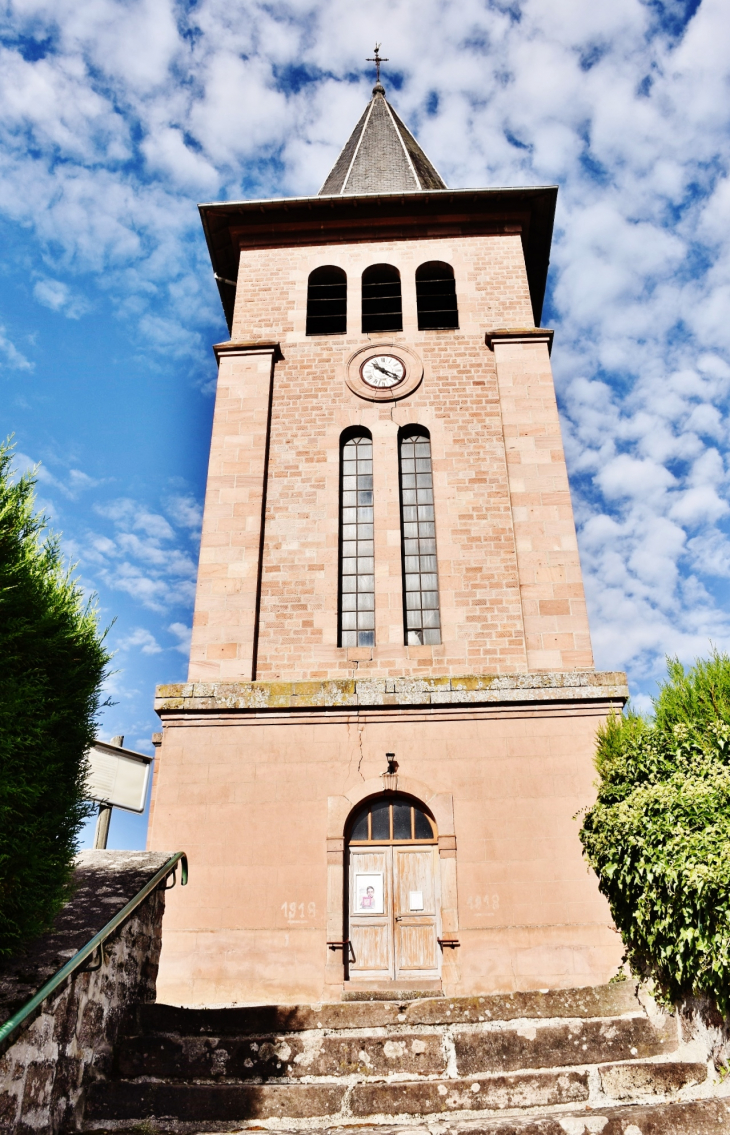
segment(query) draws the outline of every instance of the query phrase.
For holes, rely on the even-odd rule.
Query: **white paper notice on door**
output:
[[[409,911],[421,911],[424,909],[423,896],[423,891],[409,891]]]

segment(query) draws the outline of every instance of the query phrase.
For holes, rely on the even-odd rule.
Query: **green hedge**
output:
[[[67,895],[79,831],[90,809],[83,799],[85,753],[94,739],[101,686],[109,659],[92,604],[85,601],[79,585],[62,565],[58,541],[47,533],[45,518],[34,513],[34,477],[25,476],[13,483],[10,477],[11,452],[7,444],[0,446],[0,815],[0,957],[12,955],[27,940],[45,930]]]
[[[596,764],[599,773],[598,802],[586,814],[580,835],[586,855],[598,878],[625,946],[627,960],[634,973],[653,977],[665,999],[672,1001],[687,993],[708,993],[723,1012],[730,1011],[730,657],[717,653],[686,671],[676,659],[668,662],[668,677],[654,703],[653,721],[631,713],[610,719],[599,734]]]

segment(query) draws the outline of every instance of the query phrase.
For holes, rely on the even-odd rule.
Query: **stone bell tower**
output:
[[[625,675],[594,671],[572,510],[550,364],[553,332],[540,326],[557,189],[553,187],[450,190],[387,100],[380,82],[318,196],[204,205],[199,209],[231,336],[214,348],[219,367],[188,683],[158,688],[156,706],[162,720],[149,840],[151,848],[185,848],[191,862],[190,886],[169,896],[159,998],[185,1004],[336,999],[366,991],[441,990],[449,994],[571,986],[606,981],[622,954],[606,905],[582,859],[575,813],[591,801],[595,728],[627,695]]]

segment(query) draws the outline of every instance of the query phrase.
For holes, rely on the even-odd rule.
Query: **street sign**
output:
[[[144,812],[150,773],[153,757],[97,740],[88,752],[89,768],[86,791],[87,798],[108,805],[139,813]]]

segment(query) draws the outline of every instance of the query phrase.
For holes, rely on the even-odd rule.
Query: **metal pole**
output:
[[[101,803],[99,808],[95,832],[94,849],[106,849],[107,845],[112,810],[112,806]],[[124,735],[116,735],[111,740],[110,744],[123,747]]]

